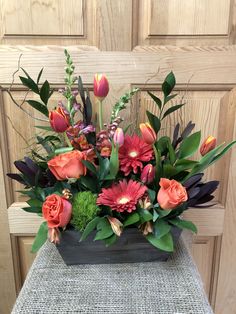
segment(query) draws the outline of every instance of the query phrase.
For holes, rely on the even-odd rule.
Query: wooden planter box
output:
[[[106,247],[103,241],[93,241],[96,233],[95,231],[90,234],[86,240],[79,242],[80,238],[80,233],[72,228],[64,231],[61,238],[60,244],[57,245],[58,250],[64,261],[67,265],[82,264],[97,264],[120,263],[148,262],[157,261],[166,261],[172,253],[165,252],[158,249],[151,245],[137,228],[131,228],[125,229],[121,236],[118,239],[116,243],[108,247]],[[181,232],[179,228],[173,227],[171,230],[175,244],[178,240]]]

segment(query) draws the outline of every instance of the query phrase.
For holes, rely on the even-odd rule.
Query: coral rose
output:
[[[167,210],[176,208],[177,206],[186,201],[187,201],[187,193],[185,188],[178,182],[174,180],[170,180],[165,178],[161,178],[159,183],[161,188],[160,189],[157,196],[157,200],[162,209]]]
[[[43,204],[42,209],[43,216],[44,218],[47,222],[49,228],[65,227],[69,222],[71,218],[72,210],[72,206],[70,202],[62,197],[56,194],[53,194],[48,196]]]
[[[87,159],[86,154],[77,150],[73,151],[67,153],[61,154],[48,161],[48,166],[51,171],[55,177],[59,180],[65,180],[71,178],[81,178],[79,177],[86,174],[86,168],[81,161]]]

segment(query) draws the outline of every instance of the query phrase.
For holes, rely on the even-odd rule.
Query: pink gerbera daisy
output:
[[[139,168],[141,171],[143,167],[143,162],[147,162],[151,160],[153,157],[153,151],[152,146],[144,142],[144,140],[136,135],[132,136],[130,136],[126,135],[125,137],[124,144],[120,147],[119,152],[120,169],[124,172],[125,176],[129,175],[132,171],[137,174]]]
[[[136,181],[130,180],[129,181],[123,180],[117,184],[113,184],[110,188],[103,188],[97,199],[97,205],[105,205],[118,212],[124,212],[126,211],[130,213],[136,209],[136,205],[140,198],[143,196],[147,189],[147,187]]]

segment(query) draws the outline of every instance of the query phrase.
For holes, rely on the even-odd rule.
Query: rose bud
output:
[[[200,152],[202,156],[203,156],[216,147],[216,138],[212,136],[208,136],[202,144],[200,148]]]
[[[184,202],[188,200],[186,189],[178,182],[174,180],[170,180],[165,178],[161,178],[159,184],[161,188],[160,189],[157,196],[157,200],[161,208],[165,210],[168,210],[176,208],[179,205]]]
[[[114,134],[113,138],[114,144],[119,146],[120,148],[124,143],[124,133],[122,128],[117,128]]]
[[[155,169],[152,164],[147,164],[143,169],[141,173],[141,180],[144,184],[148,184],[152,182],[154,180],[155,174]]]
[[[61,243],[60,242],[60,232],[58,228],[49,228],[48,231],[48,237],[50,241],[51,242],[57,244]]]
[[[52,111],[50,111],[49,116],[49,118],[50,124],[53,130],[58,133],[62,133],[66,131],[69,126],[70,126],[69,117],[61,107],[58,107],[58,108]]]
[[[94,77],[94,94],[98,99],[102,101],[107,95],[109,91],[109,84],[107,79],[105,75],[103,74],[96,74]]]
[[[82,162],[82,160],[83,160],[87,159],[86,154],[77,150],[72,151],[67,153],[61,154],[48,161],[48,166],[50,170],[56,178],[58,180],[65,180],[71,178],[80,178],[80,176],[86,175],[86,168]]]
[[[117,219],[113,217],[108,216],[108,219],[110,223],[112,229],[114,233],[118,236],[120,236],[122,232],[122,228],[123,224]]]
[[[53,194],[48,196],[43,204],[42,209],[43,216],[44,218],[47,222],[49,228],[56,228],[60,227],[64,228],[69,222],[71,218],[72,210],[72,206],[70,202],[62,197],[56,194]],[[51,231],[53,239],[54,238],[56,237],[52,234],[56,231],[54,230],[55,231]]]
[[[141,123],[140,125],[140,129],[142,134],[143,140],[148,144],[153,145],[157,138],[157,136],[155,132],[149,123]]]

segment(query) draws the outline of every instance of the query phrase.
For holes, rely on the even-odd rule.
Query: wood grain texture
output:
[[[20,258],[19,262],[21,278],[21,285],[23,285],[24,281],[29,270],[35,258],[36,254],[31,253],[31,249],[34,239],[34,237],[26,236],[21,236],[23,237],[18,237],[18,244],[19,258]]]
[[[148,0],[149,7],[148,12],[149,15],[148,36],[165,35],[219,35],[227,35],[228,33],[230,4],[230,0],[220,1],[222,0]],[[214,12],[212,9],[214,6]]]
[[[96,13],[96,45],[99,49],[104,50],[113,50],[120,51],[131,50],[132,40],[132,0],[103,0],[99,1],[96,1],[97,10]]]
[[[35,1],[27,0],[9,1],[3,0],[1,2],[2,7],[3,23],[5,30],[5,36],[24,36],[28,35],[59,36],[84,36],[83,21],[83,0],[73,0],[69,1],[65,0],[46,0],[48,1],[38,0]]]
[[[71,52],[77,70],[83,78],[85,83],[91,83],[95,72],[101,73],[105,72],[110,79],[114,84],[122,82],[122,84],[144,84],[148,82],[150,84],[160,84],[171,69],[175,72],[178,84],[186,84],[191,78],[191,83],[200,85],[211,84],[225,85],[234,83],[236,79],[236,65],[235,50],[230,49],[222,51],[206,50],[208,51],[197,51],[194,49],[185,52],[171,51],[160,51],[159,53],[133,52],[96,52],[94,51],[82,52],[75,47]],[[0,81],[2,85],[11,83],[11,76],[8,74],[14,72],[17,66],[17,61],[21,52],[23,52],[22,61],[22,65],[25,69],[29,69],[33,77],[37,77],[36,76],[43,65],[45,69],[44,76],[52,83],[60,85],[64,78],[64,60],[63,51],[54,47],[34,47],[33,49],[25,47],[6,47],[0,46],[0,65],[1,69],[0,76]]]
[[[203,236],[216,236],[221,235],[223,230],[224,212],[224,208],[220,205],[216,205],[212,208],[196,209],[190,209],[184,213],[184,218],[188,220],[192,220],[196,224],[198,228],[198,235]],[[18,203],[13,203],[8,210],[10,233],[14,235],[19,235],[36,234],[39,227],[43,219],[36,214],[30,214],[22,210],[21,208],[27,205],[24,203],[20,202]],[[214,211],[214,215],[212,215],[212,211]]]
[[[226,209],[225,214],[224,229],[222,238],[222,242],[220,258],[219,272],[218,285],[217,284],[216,299],[215,310],[216,314],[231,314],[236,313],[235,299],[236,293],[236,266],[235,262],[236,258],[236,227],[235,229],[236,221],[236,197],[235,193],[236,185],[236,149],[232,149],[232,153],[227,188],[227,196],[225,202]],[[236,109],[236,89],[232,90],[234,91],[229,92],[228,97],[225,97],[224,101],[232,108]],[[236,116],[234,111],[233,121],[234,125],[234,130],[233,137],[236,138],[236,129],[235,120]]]
[[[205,291],[209,298],[210,293],[212,276],[212,262],[214,251],[214,241],[215,243],[214,237],[198,236],[194,237],[192,247],[192,255],[194,259],[204,284]]]
[[[5,175],[6,170],[9,169],[9,164],[7,146],[7,142],[5,130],[5,118],[4,114],[2,93],[0,90],[0,123],[1,127],[0,138],[0,218],[1,216],[0,223],[0,276],[0,313],[6,314],[10,312],[14,303],[16,297],[16,293],[14,276],[14,272],[12,256],[10,239],[7,209],[12,201],[11,188],[9,182],[7,182]]]

